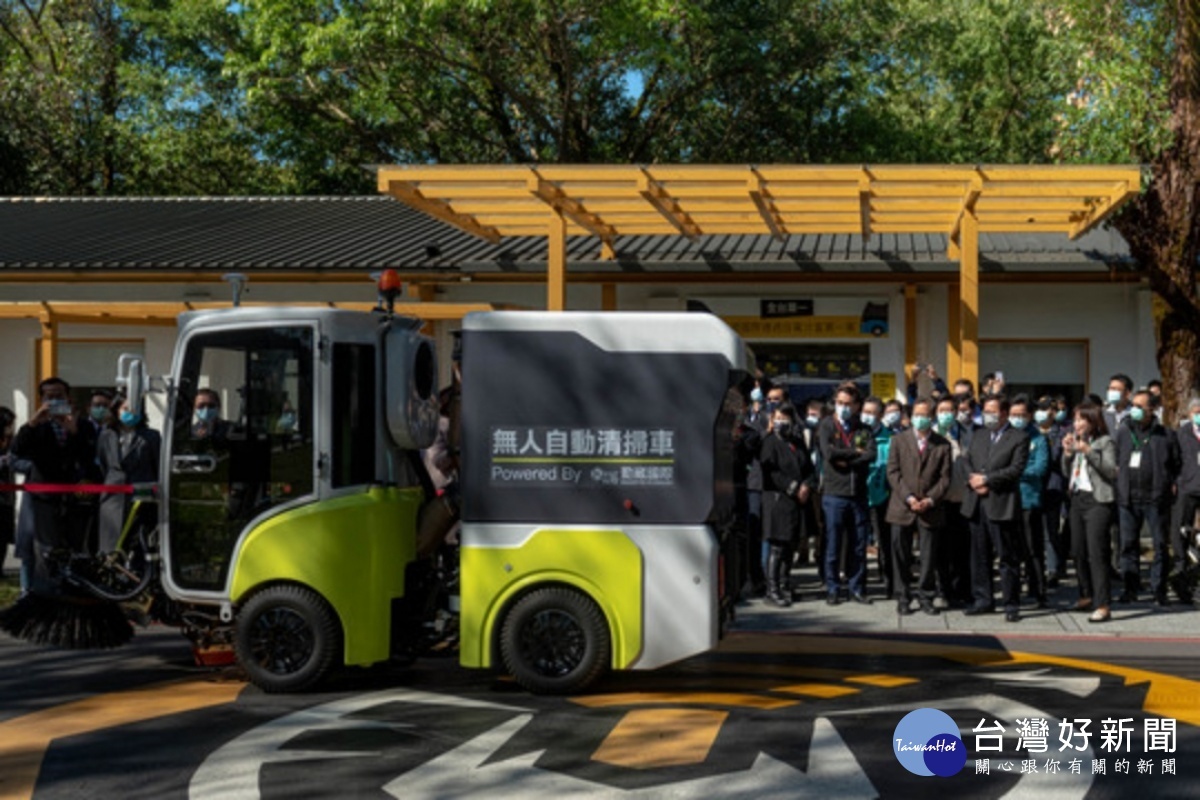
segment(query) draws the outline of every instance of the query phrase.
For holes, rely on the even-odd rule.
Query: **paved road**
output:
[[[121,652],[80,654],[41,650],[0,638],[0,797],[76,798],[439,797],[915,797],[937,792],[949,797],[1194,797],[1200,794],[1200,688],[1195,641],[1108,635],[1096,638],[857,630],[834,632],[803,622],[804,604],[787,614],[750,605],[719,651],[654,673],[613,675],[587,697],[533,698],[499,676],[460,669],[452,659],[424,660],[412,667],[348,671],[317,694],[268,697],[226,672],[195,669],[186,642],[169,630],[150,630]],[[951,778],[920,777],[905,771],[893,754],[892,737],[905,714],[920,707],[941,709],[957,724],[969,757],[963,770]],[[1017,720],[1047,720],[1046,753],[1018,752]],[[1175,752],[1146,751],[1145,724],[1176,719]],[[1129,719],[1129,745],[1116,754],[1101,747],[1102,719]],[[1092,721],[1087,741],[1059,729],[1062,719]],[[879,606],[861,610],[885,629],[895,622]],[[982,722],[1006,728],[998,741],[973,730]],[[1131,774],[1117,774],[1117,759],[1128,759]],[[1176,775],[1163,774],[1163,759],[1174,759]],[[1093,774],[1093,759],[1104,759],[1106,774]],[[1150,774],[1138,774],[1139,761],[1151,763]],[[1038,772],[1021,774],[1031,758]],[[1063,733],[1073,746],[1060,750]]]

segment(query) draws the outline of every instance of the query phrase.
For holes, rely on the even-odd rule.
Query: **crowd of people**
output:
[[[86,484],[119,485],[157,481],[162,437],[119,396],[105,390],[91,393],[86,409],[79,413],[72,403],[70,385],[60,378],[50,377],[38,386],[38,406],[31,418],[14,433],[15,413],[0,406],[0,484],[11,486],[16,475],[24,475],[29,487],[62,487]],[[115,549],[126,522],[130,504],[128,494],[89,494],[41,490],[27,492],[14,525],[14,491],[0,492],[0,553],[11,542],[21,563],[20,582],[22,591],[29,591],[37,580],[35,547],[67,547],[78,553],[110,552]]]
[[[896,601],[899,615],[961,608],[967,616],[1003,612],[1008,622],[1020,622],[1022,607],[1048,608],[1048,594],[1073,572],[1079,594],[1072,606],[1097,624],[1110,620],[1113,603],[1135,603],[1147,589],[1141,570],[1144,531],[1151,548],[1147,597],[1160,607],[1193,601],[1187,550],[1200,508],[1200,398],[1191,399],[1184,424],[1173,430],[1163,425],[1160,382],[1136,389],[1124,374],[1111,376],[1104,399],[1091,394],[1072,409],[1064,396],[1007,395],[1002,376],[986,375],[981,393],[966,379],[949,387],[931,370],[911,377],[907,403],[863,396],[852,381],[838,386],[832,397],[794,405],[785,387],[760,378],[750,393],[750,404],[736,431],[739,508],[749,544],[749,595],[785,607],[798,599],[792,585],[793,567],[814,561],[826,604],[870,603],[868,553],[874,553],[882,596]]]

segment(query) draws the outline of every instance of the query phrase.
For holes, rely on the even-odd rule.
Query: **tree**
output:
[[[1131,253],[1147,276],[1152,290],[1158,361],[1167,416],[1171,422],[1185,413],[1188,399],[1200,392],[1200,299],[1196,286],[1200,241],[1200,35],[1200,5],[1193,0],[1143,0],[1131,3],[1088,0],[1065,5],[1059,18],[1063,37],[1072,42],[1077,54],[1077,78],[1068,111],[1062,116],[1060,158],[1085,161],[1132,160],[1149,166],[1149,180],[1142,193],[1111,220],[1129,244]]]

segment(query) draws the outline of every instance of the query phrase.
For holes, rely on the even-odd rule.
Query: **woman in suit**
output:
[[[772,411],[772,431],[763,438],[760,454],[763,485],[763,534],[769,545],[767,568],[767,599],[778,606],[791,606],[790,591],[785,591],[791,567],[790,554],[799,538],[803,506],[810,502],[816,487],[815,469],[801,433],[797,428],[795,410],[789,403]]]
[[[1075,606],[1076,611],[1094,610],[1088,621],[1099,623],[1110,619],[1110,583],[1111,539],[1109,531],[1114,511],[1117,470],[1116,448],[1105,421],[1103,409],[1094,403],[1083,403],[1075,410],[1074,431],[1063,438],[1063,472],[1069,482],[1072,547],[1080,589],[1080,598]]]
[[[104,475],[105,485],[122,485],[134,483],[151,483],[158,480],[159,459],[161,448],[161,435],[147,426],[144,415],[133,413],[121,397],[113,405],[114,424],[101,432],[97,447],[97,458]],[[130,495],[111,494],[104,496],[100,506],[99,552],[106,553],[115,550],[131,504]]]

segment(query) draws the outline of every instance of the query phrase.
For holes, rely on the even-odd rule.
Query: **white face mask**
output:
[[[883,418],[883,424],[888,427],[895,427],[901,420],[901,414],[894,411],[886,414]]]
[[[848,405],[837,404],[835,407],[835,412],[838,419],[844,422],[849,420],[851,416],[851,407]]]
[[[1108,404],[1116,404],[1120,402],[1122,393],[1118,390],[1109,389],[1106,396]]]
[[[998,414],[983,413],[983,423],[985,428],[992,431],[1000,427],[1000,418]]]
[[[869,427],[874,425],[876,421],[875,415],[868,413],[861,413],[861,420],[863,424]]]

